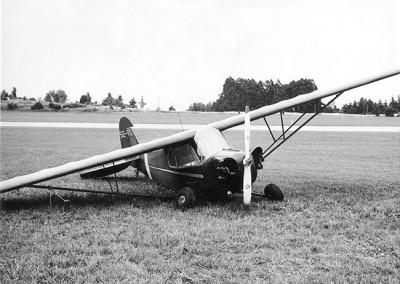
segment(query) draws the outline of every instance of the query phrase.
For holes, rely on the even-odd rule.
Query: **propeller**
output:
[[[250,155],[250,119],[249,108],[250,107],[246,106],[245,111],[245,128],[244,132],[245,144],[245,157],[243,161],[244,168],[243,185],[243,201],[245,205],[249,205],[251,201],[252,182],[251,171],[251,167],[252,161]]]

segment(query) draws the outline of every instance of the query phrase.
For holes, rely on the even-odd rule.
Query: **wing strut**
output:
[[[131,193],[123,192],[119,191],[119,192],[114,191],[92,190],[77,188],[71,188],[52,186],[42,185],[38,184],[36,185],[30,185],[25,187],[29,188],[46,189],[47,189],[51,191],[57,190],[64,191],[79,192],[97,194],[117,195],[122,196],[144,197],[158,198],[162,198],[171,199],[175,197],[168,196],[158,195],[160,196],[154,195],[150,195]]]
[[[301,120],[307,113],[305,112],[294,122],[287,128],[285,129],[283,121],[283,113],[281,110],[280,115],[282,129],[282,133],[277,139],[273,134],[271,129],[267,121],[264,116],[264,120],[266,124],[273,141],[269,147],[265,150],[264,150],[262,154],[264,159],[274,152],[277,149],[285,142],[295,134],[315,117],[324,110],[335,100],[345,92],[341,92],[337,94],[326,104],[322,103],[322,107],[318,110],[316,109],[314,114],[300,125],[296,128],[287,136],[285,135],[292,130],[293,126]],[[314,106],[316,107],[320,100],[314,101]]]

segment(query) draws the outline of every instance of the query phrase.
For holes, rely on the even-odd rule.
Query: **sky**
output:
[[[1,89],[10,92],[15,86],[19,97],[43,98],[48,91],[63,89],[72,102],[89,92],[93,101],[101,102],[110,92],[114,97],[121,95],[127,104],[133,96],[137,102],[143,97],[149,109],[161,108],[165,110],[172,106],[179,110],[186,110],[192,102],[208,102],[217,100],[227,77],[261,80],[279,80],[284,83],[303,78],[313,79],[319,89],[334,87],[400,67],[400,1],[394,0],[282,0],[278,1],[234,0],[148,0],[144,1],[110,0],[1,0]],[[339,106],[362,97],[385,101],[400,94],[400,75],[346,93],[336,101]]]

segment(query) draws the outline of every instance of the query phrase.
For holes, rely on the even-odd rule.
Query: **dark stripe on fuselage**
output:
[[[191,173],[180,171],[173,170],[161,168],[157,167],[149,166],[150,169],[158,170],[182,176],[185,176],[197,178],[203,178],[205,177],[201,174]]]
[[[156,151],[150,152],[142,156],[138,165],[139,170],[151,179],[156,182],[163,185],[168,188],[176,190],[189,185],[196,186],[204,177],[201,171],[203,167],[193,167],[181,169],[173,168],[170,167],[167,160],[167,150],[161,149]]]

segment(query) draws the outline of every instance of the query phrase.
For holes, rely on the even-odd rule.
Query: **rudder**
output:
[[[129,119],[125,117],[121,117],[119,124],[119,131],[120,135],[121,147],[124,148],[130,147],[135,145],[139,143],[135,136],[131,128],[133,125]]]

